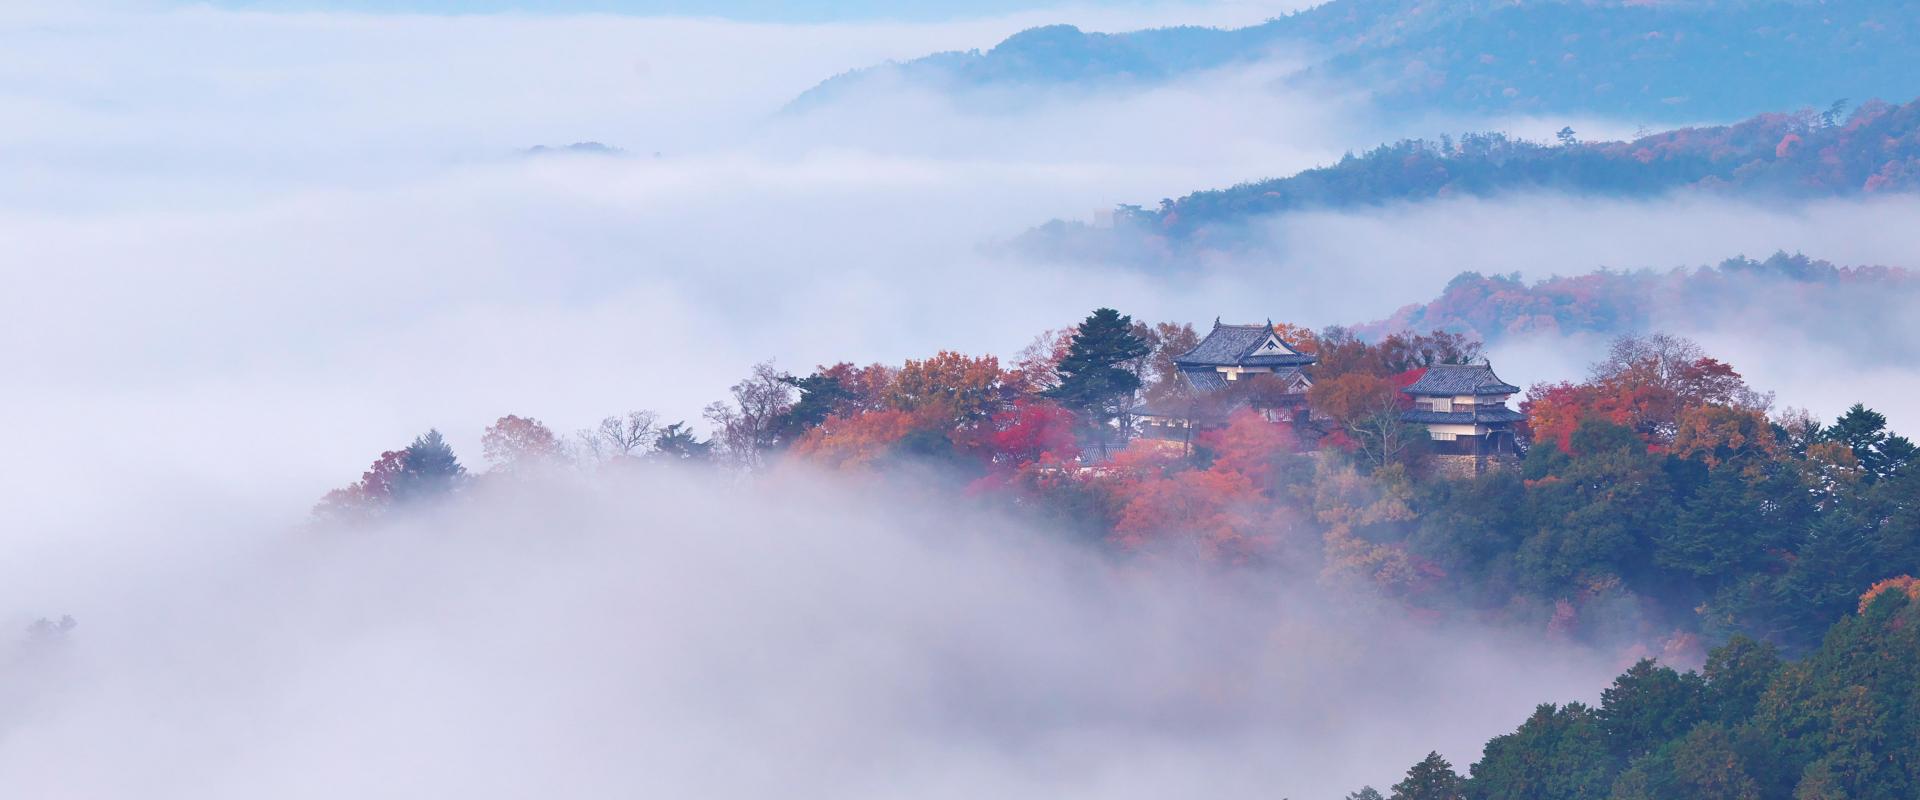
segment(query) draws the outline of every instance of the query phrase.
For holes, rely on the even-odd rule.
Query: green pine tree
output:
[[[393,498],[398,502],[412,502],[446,495],[457,489],[466,477],[466,470],[458,461],[456,455],[437,429],[430,429],[427,433],[417,437],[405,449],[401,469],[392,484]]]
[[[711,456],[712,442],[699,440],[685,422],[677,422],[663,427],[655,443],[653,458],[671,462],[704,462]]]
[[[1080,419],[1096,433],[1096,439],[1104,449],[1109,427],[1126,408],[1141,384],[1139,377],[1121,364],[1148,354],[1150,347],[1132,332],[1132,319],[1111,308],[1101,308],[1094,311],[1077,329],[1070,343],[1069,351],[1056,369],[1060,384],[1045,394],[1080,415]]]
[[[1705,716],[1706,682],[1693,672],[1681,673],[1644,658],[1615,680],[1613,686],[1602,692],[1602,705],[1597,714],[1614,753],[1624,761],[1649,753],[1664,743],[1685,733]]]
[[[1405,779],[1393,786],[1390,800],[1461,800],[1464,796],[1465,781],[1452,768],[1451,764],[1436,752],[1430,752],[1428,756],[1410,768]]]
[[[1466,794],[1474,800],[1604,800],[1622,765],[1608,750],[1606,735],[1593,711],[1578,702],[1560,706],[1542,704],[1516,732],[1492,739],[1486,746],[1482,760],[1472,766]]]

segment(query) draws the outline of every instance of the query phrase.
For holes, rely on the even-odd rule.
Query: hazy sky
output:
[[[1038,2],[1034,0],[712,0],[552,0],[543,3],[526,0],[210,0],[212,6],[241,9],[397,12],[418,13],[523,13],[528,14],[613,13],[631,15],[708,17],[761,22],[837,22],[879,20],[933,21],[999,15],[1025,11],[1058,11],[1071,21],[1073,13],[1099,9],[1146,10],[1181,13],[1184,24],[1202,24],[1226,20],[1258,20],[1298,5],[1293,3],[1252,0],[1228,3],[1199,1],[1149,3],[1130,0],[1079,0],[1070,3]]]
[[[226,460],[197,445],[258,427],[309,440],[272,450],[273,471],[209,479],[267,483],[235,494],[289,507],[356,473],[371,455],[436,425],[469,450],[486,422],[504,413],[534,414],[565,430],[635,406],[690,420],[755,361],[771,358],[796,371],[829,360],[895,361],[945,348],[1005,353],[1104,304],[1150,319],[1289,319],[1314,326],[1375,319],[1434,295],[1461,269],[1544,274],[1711,263],[1734,254],[1800,250],[1843,263],[1898,263],[1917,248],[1904,201],[1780,210],[1706,201],[1602,202],[1526,198],[1295,217],[1273,222],[1274,249],[1169,277],[1100,265],[1039,265],[989,247],[1039,222],[1325,164],[1350,148],[1406,134],[1369,123],[1356,97],[1302,96],[1275,83],[1286,64],[1213,74],[1143,93],[1060,96],[1003,114],[965,113],[925,95],[896,91],[830,113],[793,117],[776,110],[821,76],[881,59],[991,39],[1018,22],[779,24],[561,16],[460,17],[90,10],[63,6],[0,23],[0,145],[0,238],[11,255],[4,352],[24,386],[1,399],[54,448],[98,417],[155,420],[115,434],[122,460],[43,463],[21,471],[28,484],[57,486],[93,469],[196,473]],[[1734,362],[1786,401],[1837,414],[1851,390],[1844,382],[1765,381],[1792,364],[1755,355]],[[624,159],[522,159],[520,148],[588,139],[628,149]],[[1522,385],[1580,374],[1590,354],[1569,350],[1506,376]],[[1563,120],[1435,121],[1438,130],[1493,126],[1543,136]]]
[[[1153,320],[1367,321],[1433,296],[1459,270],[1558,272],[1697,264],[1785,248],[1844,262],[1897,262],[1920,247],[1911,200],[1781,209],[1680,198],[1634,204],[1536,196],[1263,220],[1275,247],[1171,276],[1036,261],[993,246],[1039,222],[1300,169],[1397,135],[1492,127],[1545,136],[1567,119],[1435,120],[1429,131],[1380,130],[1349,96],[1306,96],[1280,86],[1288,59],[1131,94],[1054,95],[982,115],[912,92],[887,92],[825,115],[780,116],[781,104],[825,76],[881,60],[988,43],[1054,13],[815,24],[546,14],[442,16],[43,3],[0,8],[0,362],[8,364],[0,412],[15,423],[0,470],[0,632],[52,613],[82,618],[74,647],[50,666],[23,649],[0,679],[0,783],[42,797],[400,796],[525,796],[532,785],[581,789],[569,796],[766,796],[898,796],[902,779],[975,796],[1082,796],[1208,785],[1226,796],[1328,796],[1391,777],[1432,746],[1461,759],[1540,700],[1589,698],[1613,666],[1472,631],[1410,631],[1270,584],[1197,595],[1189,575],[1147,580],[1009,546],[997,520],[940,521],[826,491],[649,484],[525,499],[362,541],[314,541],[291,532],[320,493],[353,480],[377,454],[437,426],[472,463],[483,426],[507,412],[535,416],[564,432],[634,408],[691,420],[755,362],[896,361],[945,349],[1006,354],[1104,304]],[[1827,369],[1849,345],[1740,327],[1695,333],[1784,400],[1831,415],[1852,401],[1913,402],[1910,368]],[[1504,378],[1522,384],[1579,375],[1600,343],[1546,339],[1494,353]],[[1103,26],[1258,17],[1249,5],[1096,8]],[[520,149],[590,139],[626,149],[618,158],[524,158]],[[1409,691],[1453,688],[1408,722]],[[1353,670],[1380,693],[1326,697]],[[1632,129],[1632,121],[1586,120],[1579,130]]]

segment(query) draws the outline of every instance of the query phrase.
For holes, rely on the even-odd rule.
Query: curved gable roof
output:
[[[1486,395],[1508,395],[1518,393],[1520,389],[1501,380],[1492,370],[1489,363],[1456,365],[1444,364],[1430,366],[1421,377],[1403,390],[1407,394],[1433,396]]]
[[[1208,335],[1193,349],[1176,357],[1175,363],[1184,367],[1199,367],[1254,366],[1269,367],[1310,365],[1317,361],[1316,357],[1298,352],[1276,335],[1271,325],[1224,325],[1217,322]]]

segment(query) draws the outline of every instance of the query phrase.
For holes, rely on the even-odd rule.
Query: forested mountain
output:
[[[1765,259],[1733,258],[1708,267],[1626,271],[1601,270],[1528,282],[1519,275],[1485,275],[1471,271],[1456,276],[1435,300],[1403,307],[1387,319],[1354,327],[1357,334],[1373,339],[1403,330],[1447,330],[1493,345],[1512,335],[1622,335],[1662,329],[1685,323],[1708,325],[1744,318],[1820,340],[1860,344],[1878,341],[1906,319],[1920,296],[1920,276],[1905,268],[1872,266],[1844,267],[1798,254],[1777,253]],[[1909,353],[1859,346],[1846,348],[1864,360],[1909,359]],[[1847,308],[1848,314],[1809,316],[1806,308]]]
[[[1847,115],[1836,111],[1763,114],[1732,125],[1676,129],[1626,141],[1580,142],[1571,131],[1552,146],[1492,133],[1399,141],[1291,176],[1196,192],[1153,208],[1121,205],[1110,228],[1054,221],[1024,236],[1022,244],[1048,252],[1138,260],[1184,247],[1231,245],[1244,231],[1244,224],[1262,215],[1308,210],[1351,208],[1452,197],[1484,197],[1538,190],[1595,196],[1639,198],[1686,190],[1732,194],[1747,198],[1814,198],[1904,192],[1920,189],[1920,100],[1899,105],[1869,100]]]
[[[1475,112],[1582,112],[1626,115],[1641,120],[1729,119],[1774,108],[1827,104],[1840,97],[1910,97],[1920,90],[1920,16],[1897,0],[1681,0],[1669,2],[1522,0],[1334,0],[1314,8],[1239,30],[1187,27],[1098,34],[1061,24],[1022,31],[986,51],[949,52],[842,74],[796,99],[796,108],[816,107],[875,84],[896,81],[949,93],[1022,86],[1148,85],[1197,71],[1259,61],[1278,52],[1310,56],[1313,65],[1292,78],[1296,83],[1340,89],[1361,86],[1390,111],[1433,109]]]

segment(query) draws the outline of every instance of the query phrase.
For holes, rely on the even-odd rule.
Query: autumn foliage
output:
[[[1910,575],[1902,575],[1876,582],[1861,596],[1857,612],[1864,614],[1869,606],[1885,593],[1904,593],[1911,601],[1920,602],[1920,580]]]
[[[1752,391],[1730,365],[1702,354],[1696,344],[1671,337],[1655,335],[1617,339],[1608,359],[1595,365],[1587,382],[1535,385],[1521,405],[1533,442],[1552,442],[1564,452],[1572,452],[1571,435],[1586,421],[1600,421],[1631,429],[1653,448],[1675,447],[1685,421],[1688,451],[1702,452],[1723,444],[1735,447],[1762,447],[1765,415],[1772,398]]]
[[[884,409],[845,416],[830,416],[825,422],[810,430],[795,446],[795,452],[826,466],[842,469],[870,467],[889,454],[897,443],[914,431],[938,429],[940,419],[934,415],[925,413],[918,414],[898,409]]]
[[[558,437],[548,428],[536,419],[507,415],[488,428],[482,438],[483,456],[497,468],[506,470],[527,469],[557,462],[562,456],[562,450]]]
[[[1051,401],[1023,399],[1015,402],[1011,408],[994,415],[989,424],[970,429],[960,436],[959,443],[965,448],[981,456],[989,463],[1005,467],[1016,467],[1049,457],[1056,461],[1071,461],[1079,456],[1075,416]]]

